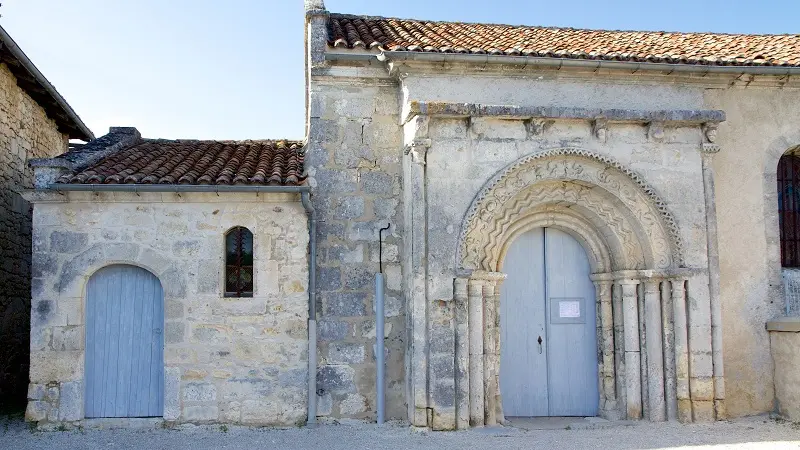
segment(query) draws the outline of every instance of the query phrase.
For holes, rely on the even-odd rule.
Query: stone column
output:
[[[712,352],[715,416],[718,421],[726,416],[724,380],[722,322],[720,291],[719,252],[718,248],[714,177],[712,162],[712,156],[720,151],[720,146],[715,144],[717,132],[716,125],[705,125],[704,132],[705,142],[702,147],[702,165],[706,219],[707,249],[709,275],[708,279],[710,303]]]
[[[483,287],[484,281],[470,278],[468,288],[468,296],[469,344],[469,424],[473,427],[484,426],[484,389],[483,346]]]
[[[651,421],[666,421],[666,413],[664,391],[664,371],[662,347],[663,343],[662,334],[663,330],[662,323],[660,280],[647,279],[644,284],[645,320],[647,361],[649,417]]]
[[[665,281],[661,283],[661,303],[663,335],[664,339],[663,346],[665,391],[667,420],[677,420],[677,399],[675,373],[675,357],[674,334],[673,317],[674,311],[673,307],[669,281]]]
[[[427,201],[425,165],[427,150],[430,146],[430,141],[427,137],[428,133],[429,118],[425,116],[416,116],[403,126],[405,150],[404,167],[404,204],[405,210],[404,247],[404,289],[408,298],[410,321],[410,342],[407,350],[411,353],[407,376],[407,384],[409,391],[409,420],[416,426],[432,426],[429,422],[429,389],[428,366],[429,324],[430,306],[426,296],[427,266]]]
[[[470,413],[469,404],[469,359],[469,340],[468,279],[458,277],[454,282],[455,316],[455,373],[456,395],[456,429],[469,429],[469,417]]]
[[[616,389],[618,400],[618,410],[621,418],[626,417],[626,407],[627,403],[626,396],[627,395],[624,375],[626,371],[625,367],[624,326],[623,322],[624,318],[622,302],[622,289],[620,284],[612,284],[612,300],[614,327],[614,340],[616,379]]]
[[[622,305],[624,318],[623,322],[624,330],[625,370],[626,398],[626,410],[628,419],[640,419],[642,414],[642,399],[640,365],[639,318],[638,312],[637,291],[638,280],[626,279],[618,281],[622,291]]]
[[[484,358],[483,369],[485,388],[484,405],[485,425],[488,426],[496,425],[496,397],[498,388],[495,376],[498,372],[499,360],[495,354],[496,335],[495,337],[495,319],[498,314],[495,302],[495,282],[491,280],[486,280],[483,287],[483,309],[484,315],[483,348]]]
[[[599,315],[601,332],[600,335],[600,344],[602,351],[602,367],[600,375],[600,401],[601,409],[607,413],[617,409],[616,401],[617,397],[615,370],[614,327],[613,308],[611,294],[611,288],[612,284],[611,280],[594,280],[597,301],[599,308]]]
[[[680,278],[671,280],[674,333],[675,366],[676,382],[677,412],[678,420],[684,423],[692,422],[692,408],[689,389],[689,373],[688,340],[685,288],[686,279]]]

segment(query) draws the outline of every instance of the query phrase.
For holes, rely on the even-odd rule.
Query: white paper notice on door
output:
[[[559,303],[559,318],[580,318],[580,300],[560,300]]]

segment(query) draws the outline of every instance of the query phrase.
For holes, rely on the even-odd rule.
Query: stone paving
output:
[[[683,425],[675,423],[606,423],[589,421],[544,421],[541,427],[528,423],[527,429],[508,427],[497,427],[456,432],[438,432],[416,431],[404,425],[390,424],[382,427],[361,422],[332,422],[313,428],[299,428],[283,429],[184,425],[177,429],[160,428],[152,421],[142,421],[139,428],[35,431],[19,419],[0,419],[0,449],[125,449],[129,448],[164,449],[190,449],[194,450],[268,448],[344,450],[357,449],[505,449],[683,449],[800,449],[800,425],[777,421],[761,416],[726,422]],[[552,427],[557,422],[564,426],[556,429],[536,429]]]

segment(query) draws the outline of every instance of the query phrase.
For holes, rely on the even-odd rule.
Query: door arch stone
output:
[[[508,246],[518,234],[537,227],[555,227],[571,235],[583,245],[589,257],[596,288],[600,399],[600,416],[611,419],[678,419],[691,422],[685,295],[686,274],[683,270],[682,244],[677,224],[663,200],[635,173],[612,159],[579,148],[558,148],[530,154],[502,169],[485,184],[473,201],[462,222],[456,265],[465,276],[455,281],[456,311],[466,311],[457,322],[456,353],[456,418],[458,427],[488,425],[504,421],[499,382],[500,359],[499,294],[504,277],[501,265]]]

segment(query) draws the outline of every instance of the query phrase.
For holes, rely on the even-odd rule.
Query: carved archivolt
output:
[[[614,269],[665,268],[681,263],[681,244],[676,223],[654,191],[635,174],[609,158],[580,149],[564,148],[536,153],[523,158],[501,171],[486,184],[474,201],[466,216],[462,230],[459,263],[464,269],[496,270],[509,227],[522,216],[551,204],[574,205],[600,230],[613,254]]]

